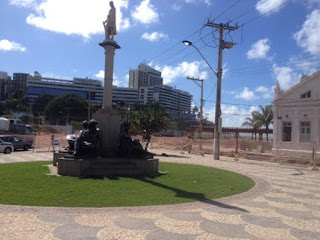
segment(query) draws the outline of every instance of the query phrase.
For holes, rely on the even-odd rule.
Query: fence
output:
[[[52,143],[52,134],[38,132],[38,133],[35,134],[34,139],[33,146],[35,150],[39,149],[40,148],[47,148],[47,150]],[[68,146],[68,143],[66,138],[66,134],[53,134],[54,136],[54,140],[59,140],[61,148],[64,148]]]
[[[233,138],[235,139],[220,139],[220,151],[222,155],[234,156],[235,155],[256,154],[254,153],[268,156],[272,157],[272,142],[259,142],[253,141],[246,139],[239,139]],[[186,142],[186,137],[152,137],[150,145],[151,148],[162,148],[167,149],[182,150]],[[192,151],[198,153],[198,152],[209,154],[213,154],[213,139],[194,139],[192,147]],[[201,144],[201,150],[200,147],[200,142]]]

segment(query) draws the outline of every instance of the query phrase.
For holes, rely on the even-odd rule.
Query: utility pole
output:
[[[221,122],[222,124],[221,117],[221,82],[223,70],[222,67],[222,62],[223,50],[232,48],[234,44],[233,42],[225,42],[223,39],[223,34],[224,30],[233,31],[237,30],[239,28],[236,24],[236,26],[230,26],[229,23],[224,24],[222,23],[218,24],[208,20],[207,24],[205,24],[205,26],[214,28],[219,30],[219,48],[218,61],[217,82],[217,88],[216,101],[215,116],[214,137],[214,160],[219,160],[220,158],[220,130],[222,129]]]
[[[203,84],[204,80],[202,79],[191,77],[187,77],[188,80],[192,80],[193,81],[201,88],[200,110],[200,114],[199,131],[199,149],[202,150],[202,145],[201,141],[202,137],[203,123],[203,106],[204,102],[203,97]],[[201,85],[198,83],[199,81],[201,84]]]

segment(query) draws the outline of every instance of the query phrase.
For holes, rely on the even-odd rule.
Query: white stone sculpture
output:
[[[107,17],[106,21],[103,21],[103,25],[105,30],[105,41],[110,40],[110,36],[112,41],[113,39],[114,41],[114,35],[118,34],[117,33],[116,26],[116,9],[114,6],[113,1],[109,1],[111,2],[109,3],[111,8],[110,7],[109,13]]]

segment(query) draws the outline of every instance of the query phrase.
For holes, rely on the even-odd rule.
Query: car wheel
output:
[[[9,147],[6,147],[4,150],[4,154],[10,154],[12,151],[13,150]]]
[[[23,150],[26,151],[30,148],[29,147],[28,145],[24,145]]]

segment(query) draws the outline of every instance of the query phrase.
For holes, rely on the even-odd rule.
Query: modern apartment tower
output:
[[[191,113],[191,107],[192,95],[187,92],[180,90],[174,88],[166,85],[158,85],[160,86],[141,87],[139,91],[140,100],[144,103],[151,102],[157,102],[165,108],[166,112],[170,117],[175,119],[180,118],[188,120],[192,118]]]
[[[140,89],[142,87],[155,86],[164,84],[163,83],[163,79],[161,76],[161,72],[154,69],[149,66],[144,64],[140,64],[136,70],[130,70],[129,75],[129,88],[136,88]]]

